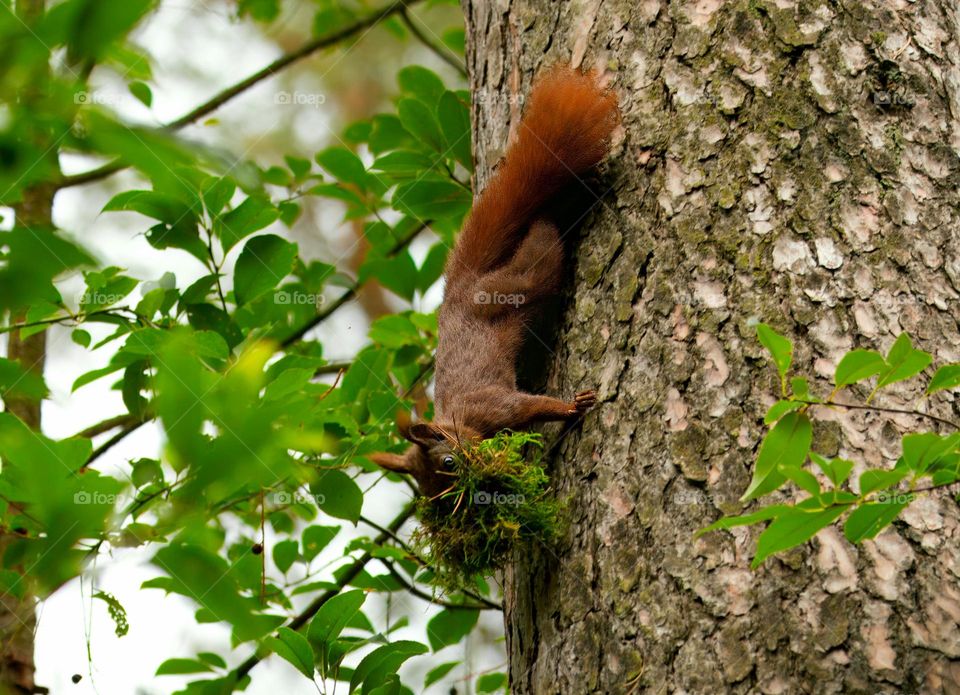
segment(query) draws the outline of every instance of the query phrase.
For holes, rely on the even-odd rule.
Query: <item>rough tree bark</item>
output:
[[[602,403],[559,447],[552,472],[559,495],[569,499],[570,527],[558,548],[520,561],[507,575],[506,619],[513,693],[729,692],[826,693],[960,692],[960,513],[950,496],[925,496],[874,541],[854,547],[833,527],[805,547],[769,561],[755,573],[747,565],[758,530],[716,533],[694,541],[693,532],[724,513],[737,512],[763,431],[762,416],[777,390],[775,377],[756,340],[750,319],[766,321],[798,342],[798,369],[827,381],[837,358],[853,345],[886,350],[903,329],[941,362],[960,359],[958,326],[960,174],[960,13],[954,1],[628,0],[465,0],[479,186],[483,185],[517,121],[533,75],[545,64],[564,60],[603,70],[620,96],[625,121],[598,191],[611,191],[587,216],[575,244],[571,286],[547,388],[557,394],[597,387]],[[898,454],[899,434],[919,424],[860,413],[822,413],[814,450],[889,466]],[[912,403],[918,392],[901,391],[886,403]],[[956,409],[948,396],[930,405],[947,415]]]

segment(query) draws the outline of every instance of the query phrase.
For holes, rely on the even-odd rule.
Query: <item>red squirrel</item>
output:
[[[433,497],[449,486],[449,471],[458,446],[463,442],[491,437],[503,429],[523,430],[535,422],[572,420],[585,412],[596,403],[593,391],[578,393],[572,401],[521,392],[516,385],[516,362],[529,318],[543,300],[559,292],[564,248],[557,228],[540,210],[567,185],[598,164],[608,151],[610,135],[620,119],[616,95],[600,87],[594,76],[566,67],[555,67],[535,81],[516,136],[488,185],[475,203],[445,267],[445,295],[438,314],[439,332],[435,366],[435,421],[399,422],[400,433],[413,444],[404,454],[374,454],[370,459],[387,470],[413,475],[422,494]]]

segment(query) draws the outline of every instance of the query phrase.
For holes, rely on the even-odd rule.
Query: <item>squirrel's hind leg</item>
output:
[[[535,221],[509,261],[498,269],[484,275],[477,281],[474,299],[480,313],[487,317],[499,316],[509,311],[519,309],[557,293],[560,284],[563,259],[563,247],[557,227],[551,222],[542,218]]]

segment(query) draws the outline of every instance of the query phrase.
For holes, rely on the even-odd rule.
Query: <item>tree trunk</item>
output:
[[[817,376],[822,391],[840,354],[854,346],[886,350],[903,329],[940,362],[960,361],[958,212],[960,172],[960,11],[952,0],[909,2],[659,0],[465,1],[479,186],[500,157],[537,69],[560,60],[602,70],[620,96],[624,122],[597,193],[607,192],[584,219],[573,250],[570,293],[552,357],[548,392],[567,395],[592,386],[602,403],[560,443],[551,470],[557,493],[568,502],[569,529],[557,547],[520,560],[506,575],[506,617],[512,693],[827,693],[960,692],[960,513],[949,495],[922,497],[877,539],[853,547],[835,527],[824,530],[812,543],[749,570],[758,528],[692,536],[723,513],[739,513],[763,430],[762,417],[778,391],[775,374],[755,337],[753,321],[765,321],[795,340],[797,373]],[[860,462],[889,466],[899,454],[899,435],[919,426],[916,421],[834,411],[816,413],[814,450]],[[902,390],[884,403],[912,403],[920,392]],[[943,399],[930,406],[950,415],[954,404]]]
[[[22,593],[20,597],[5,593],[0,598],[0,695],[44,692],[48,690],[35,685],[34,641],[36,626],[36,599],[24,576],[21,587]],[[21,202],[15,205],[15,225],[45,233],[52,228],[52,211],[55,188],[48,184],[39,184],[23,190]],[[18,330],[9,333],[7,345],[7,357],[25,369],[43,375],[46,353],[46,331],[24,337]],[[41,402],[13,397],[6,397],[4,403],[7,411],[16,416],[34,430],[41,431]],[[36,25],[44,13],[45,0],[17,0],[15,7],[18,18],[28,26]],[[37,74],[34,90],[22,95],[25,105],[42,99],[48,75]],[[0,555],[6,551],[7,541],[0,536]],[[55,149],[50,147],[44,156],[56,158]],[[25,316],[12,316],[10,322],[24,321]],[[15,566],[8,568],[21,572],[26,568]],[[43,147],[48,149],[48,143],[44,142]]]

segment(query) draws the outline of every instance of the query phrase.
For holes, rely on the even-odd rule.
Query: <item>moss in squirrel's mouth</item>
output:
[[[488,576],[504,565],[515,548],[541,543],[550,545],[558,537],[560,504],[548,493],[549,479],[541,464],[543,444],[540,434],[504,431],[492,438],[465,446],[457,452],[450,477],[450,487],[435,499],[419,498],[416,512],[422,526],[414,533],[414,543],[427,557],[440,586],[449,590],[473,585],[478,578]]]

